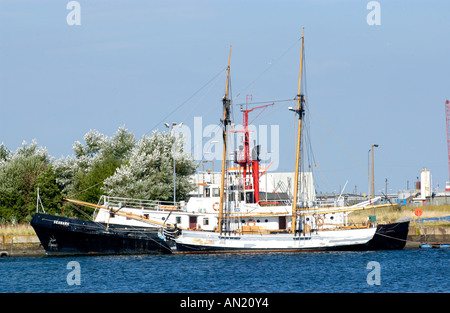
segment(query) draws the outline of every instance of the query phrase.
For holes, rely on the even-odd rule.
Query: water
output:
[[[450,249],[412,249],[399,251],[338,252],[276,254],[181,255],[107,256],[71,257],[25,257],[0,259],[0,292],[15,293],[106,293],[112,292],[131,293],[292,293],[327,292],[353,293],[394,292],[406,293],[416,292],[435,293],[450,292],[450,270],[449,265]],[[379,262],[379,272],[375,273],[374,268],[366,266],[372,261]],[[79,266],[76,273],[74,267],[66,268],[70,261],[76,261]],[[367,277],[378,278],[378,284],[368,284]],[[79,284],[69,284],[67,277],[72,278],[79,278]]]

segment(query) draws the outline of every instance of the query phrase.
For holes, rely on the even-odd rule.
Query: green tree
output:
[[[11,157],[4,158],[0,165],[0,217],[4,220],[12,222],[22,222],[31,220],[36,207],[36,189],[41,184],[44,188],[48,188],[52,184],[55,189],[48,200],[52,203],[55,199],[61,199],[61,193],[57,186],[54,176],[53,170],[50,164],[51,160],[46,149],[38,146],[35,140],[29,145],[24,141],[22,145]]]
[[[63,196],[57,184],[54,170],[51,164],[43,171],[38,175],[36,179],[35,186],[32,198],[37,199],[37,194],[39,191],[39,196],[45,209],[46,213],[51,214],[60,214],[63,206]],[[33,202],[34,205],[29,204],[28,212],[33,212],[36,208]]]

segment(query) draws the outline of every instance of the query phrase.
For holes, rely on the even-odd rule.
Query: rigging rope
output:
[[[243,92],[249,88],[251,86],[258,80],[268,71],[272,68],[272,66],[276,63],[283,57],[294,47],[296,46],[301,39],[302,38],[299,38],[278,57],[264,70],[252,81],[239,92],[237,94],[235,98],[234,99],[238,98],[241,94]]]
[[[199,89],[195,92],[187,99],[179,105],[167,115],[160,121],[151,128],[152,129],[148,131],[144,134],[148,134],[151,130],[152,132],[156,127],[162,123],[170,116],[179,109],[183,106],[195,96],[202,90],[207,86],[213,81],[226,71],[226,67],[225,69],[221,69],[218,73],[205,84]]]

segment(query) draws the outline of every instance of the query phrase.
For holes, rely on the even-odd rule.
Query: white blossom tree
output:
[[[175,156],[176,185],[177,199],[186,199],[188,194],[194,187],[190,180],[190,176],[196,171],[197,166],[191,156],[182,150],[184,138],[181,134],[175,137],[168,133],[154,131],[151,137],[144,135],[133,150],[129,160],[116,170],[115,174],[105,180],[103,189],[107,195],[145,199],[173,201],[173,159]]]
[[[87,201],[96,202],[102,193],[101,188],[104,179],[112,175],[119,166],[129,158],[130,154],[136,143],[135,136],[122,125],[113,136],[109,137],[95,130],[91,130],[84,135],[85,145],[77,140],[72,146],[75,156],[70,156],[57,160],[54,165],[58,184],[66,195],[75,197]]]

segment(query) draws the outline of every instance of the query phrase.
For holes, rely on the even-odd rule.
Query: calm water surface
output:
[[[346,293],[361,292],[431,292],[435,293],[450,292],[450,269],[449,265],[450,249],[413,249],[398,251],[298,253],[294,254],[240,254],[218,255],[161,255],[127,256],[59,257],[34,257],[0,258],[0,291],[10,293],[52,293],[56,292],[71,293],[124,292],[169,293],[275,293],[342,292]],[[371,275],[373,267],[366,267],[371,260],[380,264],[379,285],[369,285],[366,277]],[[68,285],[67,278],[75,269],[67,266],[72,260],[79,263],[79,285]]]

